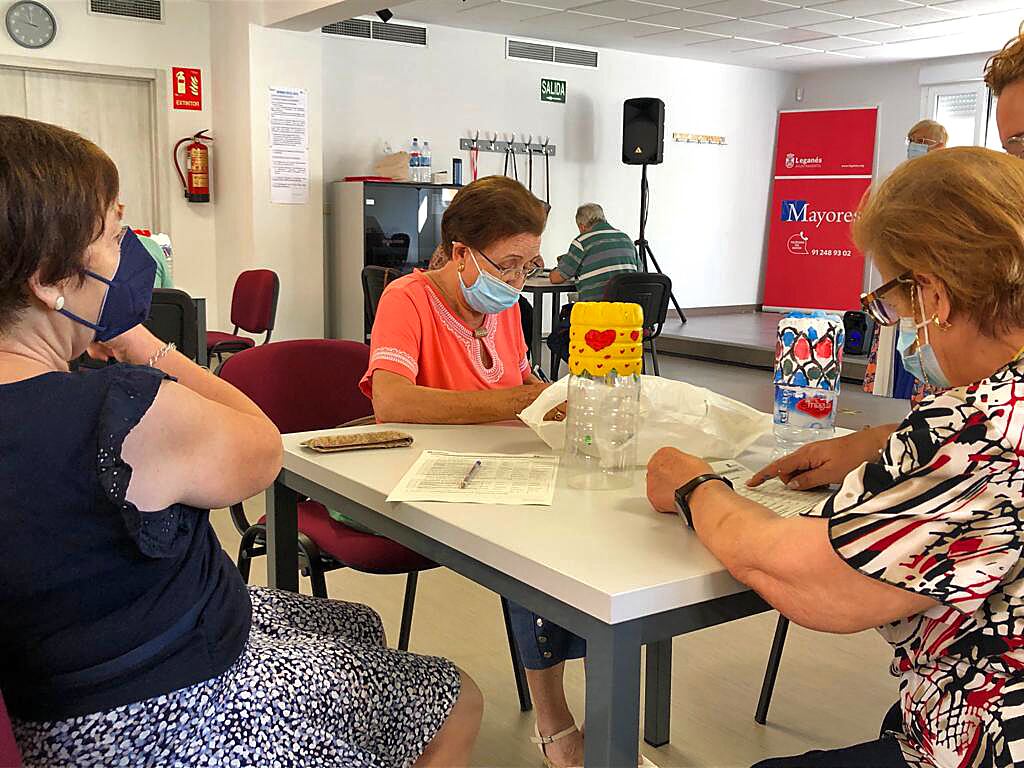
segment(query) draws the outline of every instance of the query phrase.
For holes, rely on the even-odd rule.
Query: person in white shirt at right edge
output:
[[[881,272],[883,284],[862,298],[863,306],[880,324],[900,325],[900,353],[908,372],[945,392],[927,397],[900,423],[808,445],[760,470],[751,485],[776,476],[797,490],[840,482],[839,491],[803,517],[784,519],[733,492],[704,460],[665,447],[649,461],[648,497],[658,512],[681,512],[702,542],[733,574],[794,622],[819,631],[848,634],[876,626],[894,649],[893,674],[899,678],[899,700],[886,717],[879,739],[852,747],[764,761],[755,768],[838,766],[969,768],[1024,765],[1024,304],[1024,165],[1016,160],[1024,155],[1024,33],[987,64],[986,81],[999,98],[997,119],[1005,154],[968,146],[929,153],[903,165],[867,196],[853,238]]]

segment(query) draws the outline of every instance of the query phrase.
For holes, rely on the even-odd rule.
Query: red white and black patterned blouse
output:
[[[851,473],[837,493],[809,515],[829,518],[830,539],[840,558],[869,577],[933,598],[940,604],[924,613],[878,628],[896,652],[891,671],[899,678],[904,727],[898,737],[909,765],[947,767],[1024,765],[1024,561],[1021,557],[1024,503],[1024,362],[1018,360],[979,383],[925,399],[892,436],[879,461]]]

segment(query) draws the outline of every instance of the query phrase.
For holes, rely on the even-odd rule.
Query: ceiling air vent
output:
[[[327,34],[340,35],[365,39],[371,39],[371,24],[370,20],[364,19],[351,19],[345,21],[333,23],[322,28],[322,32]]]
[[[555,56],[554,61],[558,63],[584,67],[597,68],[598,64],[598,55],[597,51],[582,49],[559,47],[555,47],[554,52]]]
[[[91,13],[152,21],[162,21],[162,0],[90,0],[89,9]]]
[[[537,42],[518,40],[507,38],[507,58],[514,59],[596,68],[598,64],[598,51],[579,48],[572,48]]]
[[[507,57],[512,58],[544,62],[554,62],[554,46],[550,45],[507,39]]]
[[[391,23],[372,22],[373,39],[423,46],[427,45],[427,29],[423,27]]]
[[[328,25],[322,28],[322,33],[352,37],[421,46],[427,46],[427,28],[419,26],[381,22],[358,18]]]

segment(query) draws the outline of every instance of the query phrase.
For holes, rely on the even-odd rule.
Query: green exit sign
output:
[[[541,93],[540,95],[541,101],[548,102],[566,103],[566,81],[542,78],[541,83]]]

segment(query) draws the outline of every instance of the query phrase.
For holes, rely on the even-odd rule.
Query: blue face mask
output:
[[[927,385],[940,389],[948,389],[951,385],[936,357],[934,350],[929,342],[928,323],[917,324],[911,319],[902,319],[897,346],[904,368],[919,381]],[[918,328],[924,328],[925,340],[923,344],[918,344],[916,351],[910,352],[911,348],[918,342]]]
[[[120,255],[118,267],[112,279],[108,279],[91,271],[85,271],[88,276],[106,284],[108,288],[96,324],[86,320],[61,307],[58,311],[70,319],[96,331],[95,341],[105,342],[144,322],[149,314],[157,266],[155,261],[132,230],[125,229],[120,242]]]
[[[459,278],[462,294],[468,305],[476,311],[485,314],[496,314],[508,309],[517,303],[520,296],[520,291],[482,269],[471,249],[469,250],[478,271],[478,277],[472,286],[466,286],[460,273]]]
[[[913,159],[927,154],[929,150],[929,145],[918,142],[911,142],[908,144],[907,155],[908,159]]]

